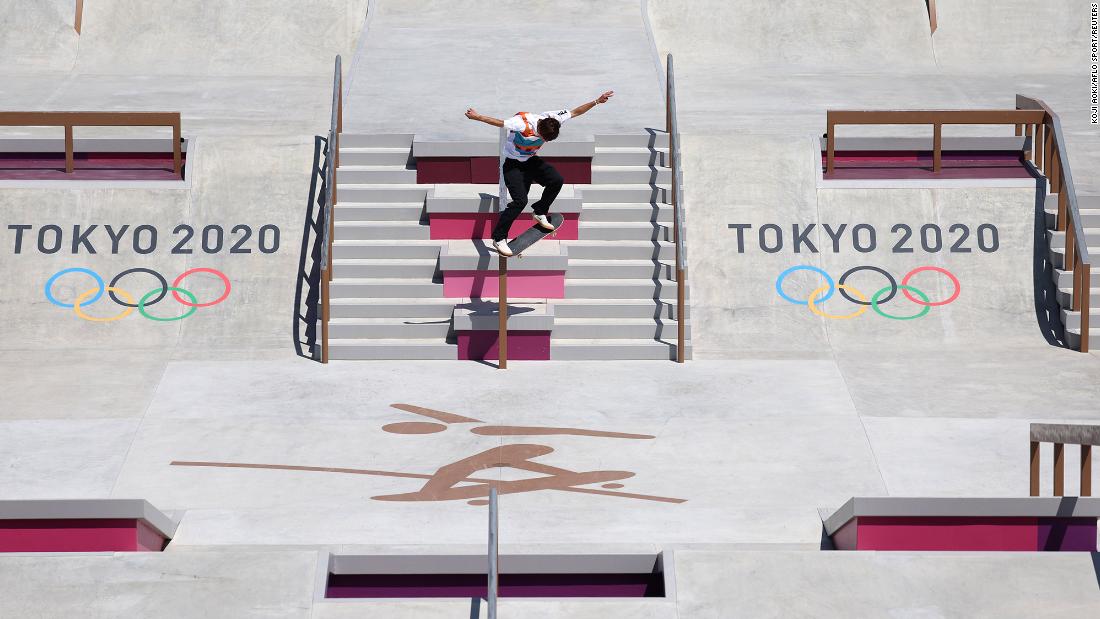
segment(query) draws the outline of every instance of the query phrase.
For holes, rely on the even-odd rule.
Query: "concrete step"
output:
[[[424,279],[431,281],[436,273],[438,265],[438,259],[336,259],[333,264],[335,278],[415,279]]]
[[[597,147],[592,162],[592,166],[667,166],[669,161],[667,148],[654,149],[644,147]]]
[[[426,225],[421,225],[416,222],[339,222],[335,223],[335,240],[430,240],[430,228]]]
[[[659,341],[603,340],[572,340],[564,339],[551,341],[551,360],[674,360],[676,356],[675,345]],[[690,343],[687,352],[687,358],[690,358]]]
[[[378,299],[347,298],[343,299],[331,299],[330,318],[398,318],[441,319],[450,320],[457,299],[433,298],[392,298]]]
[[[427,195],[428,187],[421,185],[405,185],[397,184],[377,185],[350,183],[345,184],[338,177],[337,192],[338,204],[346,202],[365,203],[405,203],[416,202],[423,203]]]
[[[1100,228],[1089,228],[1085,227],[1083,231],[1085,235],[1085,241],[1090,251],[1100,251]],[[1049,245],[1052,249],[1064,249],[1065,245],[1066,233],[1053,230],[1047,230],[1047,237]]]
[[[641,133],[621,134],[603,134],[595,136],[596,143],[595,146],[597,150],[605,148],[640,147],[654,147],[667,149],[669,145],[668,134],[664,132],[660,132],[653,134],[646,132]]]
[[[667,186],[661,186],[651,187],[646,184],[632,184],[606,184],[577,186],[581,193],[584,203],[620,203],[624,202],[635,203],[670,203],[671,192]]]
[[[1073,272],[1068,270],[1064,270],[1060,268],[1055,268],[1055,277],[1056,285],[1061,288],[1071,288],[1073,285]],[[1100,268],[1095,268],[1090,271],[1090,287],[1100,287]]]
[[[567,299],[658,299],[675,301],[677,297],[677,287],[675,283],[666,281],[660,282],[644,280],[616,279],[580,279],[566,278],[565,293]]]
[[[1067,306],[1063,306],[1060,313],[1062,322],[1066,329],[1071,329],[1079,333],[1081,326],[1081,312],[1077,311],[1068,310]],[[1090,329],[1090,336],[1100,333],[1100,307],[1090,307],[1089,315]],[[1097,346],[1100,346],[1100,340],[1096,340]]]
[[[335,208],[335,218],[337,222],[358,221],[390,221],[419,222],[427,223],[423,202],[395,203],[361,203],[339,202]]]
[[[409,258],[413,259],[422,258],[438,259],[441,245],[439,241],[425,240],[410,240],[404,241],[382,240],[335,240],[333,244],[333,259]]]
[[[673,264],[659,262],[651,260],[590,260],[571,258],[569,262],[567,274],[570,278],[583,279],[641,279],[646,280],[661,279],[675,281],[675,269]]]
[[[330,359],[339,360],[458,360],[457,345],[446,343],[437,338],[427,338],[425,339],[395,339],[391,340],[381,339],[371,340],[349,339],[330,339]]]
[[[675,247],[673,243],[662,241],[618,241],[611,243],[604,241],[580,240],[576,241],[562,241],[563,245],[567,247],[570,259],[636,260],[647,259],[675,260]]]
[[[652,167],[644,165],[636,166],[600,166],[592,165],[592,184],[640,184],[645,185],[662,183],[666,184],[671,183],[671,170],[666,167]]]
[[[1072,296],[1072,287],[1059,287],[1057,293],[1057,302],[1061,307],[1066,308],[1071,306]],[[1100,288],[1089,288],[1089,300],[1090,308],[1096,307],[1100,309]]]
[[[673,206],[666,204],[627,203],[593,203],[584,205],[581,218],[587,222],[673,222]]]
[[[407,152],[411,151],[414,134],[360,134],[342,133],[340,137],[340,145],[342,153],[345,148],[404,148]]]
[[[624,222],[620,223],[600,222],[586,222],[582,221],[579,225],[579,238],[585,240],[616,241],[622,240],[639,241],[649,240],[662,241],[672,241],[672,229],[667,225],[649,222]]]
[[[678,326],[677,322],[650,318],[567,318],[555,317],[552,339],[603,339],[607,340],[618,339],[662,339],[673,341],[678,337]],[[686,337],[690,338],[690,323],[685,325]]]
[[[443,319],[421,318],[335,318],[329,320],[329,335],[330,339],[429,339],[434,338],[441,343],[445,342],[451,327],[451,317]]]
[[[398,147],[394,148],[348,148],[342,142],[340,152],[340,166],[405,166],[411,162],[411,148]]]
[[[330,297],[335,298],[358,298],[362,299],[399,298],[443,298],[443,284],[419,279],[399,279],[339,278],[332,281],[330,285]]]
[[[555,319],[567,318],[651,318],[674,319],[676,311],[675,300],[668,302],[649,299],[559,299],[552,302]],[[690,304],[685,309],[685,314],[690,317]]]
[[[417,170],[405,168],[403,164],[399,166],[376,166],[372,165],[358,166],[348,165],[342,160],[337,172],[338,188],[348,184],[371,184],[375,183],[390,184],[416,184]]]

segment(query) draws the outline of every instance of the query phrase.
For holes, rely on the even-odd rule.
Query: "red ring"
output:
[[[217,276],[223,281],[225,288],[225,292],[219,297],[213,301],[206,303],[197,304],[188,302],[181,298],[177,291],[172,291],[173,296],[181,305],[192,307],[207,307],[215,305],[223,301],[229,296],[231,289],[231,283],[227,276],[223,273],[215,269],[209,268],[193,268],[182,273],[172,282],[172,287],[179,287],[180,282],[188,275],[198,272],[205,272],[213,274]]]
[[[907,285],[911,277],[917,273],[924,271],[935,271],[946,275],[951,281],[955,288],[954,294],[944,301],[936,302],[927,302],[916,299],[907,289],[902,289],[903,294],[912,302],[918,305],[925,306],[941,306],[946,305],[956,300],[961,292],[961,284],[956,276],[944,268],[933,266],[920,266],[909,272],[902,280],[902,285]]]

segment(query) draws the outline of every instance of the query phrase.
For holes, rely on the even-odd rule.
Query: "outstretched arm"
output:
[[[614,94],[614,91],[606,91],[594,100],[583,104],[571,110],[571,117],[575,117],[583,114],[588,111],[593,107],[598,104],[606,103]]]
[[[489,124],[496,127],[503,127],[503,120],[480,114],[472,108],[468,108],[465,114],[467,118]]]

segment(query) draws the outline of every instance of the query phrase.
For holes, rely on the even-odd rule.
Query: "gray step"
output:
[[[615,279],[577,279],[567,278],[565,288],[566,299],[659,299],[675,301],[677,297],[677,285],[673,282],[658,282],[643,280]]]
[[[417,177],[416,169],[407,169],[403,166],[356,166],[348,165],[342,160],[337,172],[338,187],[347,184],[369,184],[373,183],[386,184],[415,184]]]
[[[567,248],[570,259],[584,259],[629,260],[650,259],[675,260],[676,253],[674,244],[670,242],[650,241],[618,241],[614,242],[577,240],[579,241],[563,241]]]
[[[335,234],[334,239],[339,240],[430,240],[430,230],[428,226],[413,222],[339,222],[335,223]]]
[[[408,258],[427,258],[438,259],[440,252],[440,242],[428,240],[414,240],[397,242],[390,240],[335,240],[333,244],[333,259]]]
[[[671,205],[663,204],[628,203],[592,203],[584,205],[581,217],[584,221],[591,222],[654,222],[658,221],[672,223],[674,210]]]
[[[330,298],[371,298],[375,299],[384,298],[443,298],[443,285],[421,279],[388,279],[349,278],[345,279],[333,279],[330,285]]]
[[[674,360],[676,356],[675,344],[656,341],[605,340],[551,340],[551,360]],[[690,358],[690,343],[687,352],[687,358]]]
[[[339,177],[337,183],[337,204],[345,202],[368,203],[405,203],[416,202],[423,203],[426,197],[428,189],[423,186],[413,185],[403,186],[399,185],[377,186],[351,183],[345,184]]]
[[[1059,287],[1056,295],[1058,304],[1063,308],[1067,308],[1071,306],[1072,296],[1072,287]],[[1095,307],[1100,309],[1100,288],[1089,288],[1089,299],[1090,309]]]
[[[579,238],[585,240],[614,241],[622,240],[641,241],[647,240],[672,241],[672,229],[666,225],[647,222],[625,222],[621,223],[603,222],[594,222],[590,223],[582,221],[579,225]]]
[[[1081,325],[1081,312],[1066,309],[1066,305],[1060,310],[1062,322],[1066,329],[1071,329],[1079,333]],[[1095,335],[1100,329],[1100,308],[1094,307],[1090,307],[1089,316],[1089,321],[1090,341],[1092,335]],[[1100,346],[1100,340],[1096,340],[1097,346]]]
[[[552,302],[555,319],[567,318],[653,318],[674,319],[676,312],[675,299],[670,302],[648,299],[559,299]],[[686,305],[685,314],[690,317],[690,305]]]
[[[599,184],[669,184],[671,180],[671,170],[666,167],[634,166],[598,166],[592,165],[592,184]]]
[[[668,166],[668,149],[651,149],[647,147],[597,147],[592,162],[592,166]]]
[[[330,339],[329,353],[330,359],[339,360],[457,360],[458,356],[457,346],[443,342],[436,338],[427,339],[365,340],[350,340]]]
[[[345,148],[404,148],[407,150],[411,150],[414,134],[362,134],[342,133],[340,137],[340,142],[341,152]]]
[[[552,339],[663,339],[671,341],[678,337],[678,324],[674,321],[667,321],[651,318],[633,319],[617,318],[567,318],[555,317]],[[690,338],[690,322],[685,327],[685,337]]]
[[[373,299],[351,298],[347,299],[331,299],[330,318],[375,318],[444,319],[449,321],[452,316],[456,299],[395,298]]]
[[[1085,240],[1091,254],[1093,250],[1100,252],[1100,228],[1084,228]],[[1065,245],[1066,233],[1052,230],[1047,230],[1047,237],[1049,245],[1052,249],[1064,249]]]
[[[670,192],[667,186],[652,187],[642,184],[601,184],[579,186],[584,203],[628,202],[633,203],[651,203],[655,202],[670,203]]]
[[[1063,288],[1069,288],[1073,286],[1073,272],[1059,268],[1055,268],[1055,281],[1057,286]],[[1090,287],[1100,287],[1100,268],[1090,269]]]
[[[675,280],[675,268],[673,264],[657,262],[652,260],[590,260],[571,258],[568,265],[567,277],[579,279],[642,279],[649,280],[656,279]]]
[[[669,144],[668,139],[668,134],[664,132],[660,132],[653,134],[645,132],[640,133],[622,134],[603,134],[595,136],[597,149],[601,149],[605,147],[617,148],[626,147],[654,147],[667,149]]]
[[[432,280],[436,273],[438,265],[438,259],[336,259],[333,264],[335,278],[420,279]]]
[[[411,161],[411,149],[402,147],[392,148],[348,148],[342,142],[340,153],[340,166],[405,166]]]
[[[337,222],[348,221],[385,221],[426,222],[423,203],[356,203],[340,202],[335,209],[335,218]]]
[[[451,327],[451,321],[449,317],[445,319],[419,318],[389,318],[335,318],[329,320],[329,338],[334,339],[429,339],[434,338],[440,343],[444,343]]]

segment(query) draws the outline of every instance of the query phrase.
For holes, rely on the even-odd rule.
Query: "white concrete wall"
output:
[[[7,73],[33,73],[47,71],[68,71],[74,62],[79,37],[74,29],[75,5],[74,0],[37,0],[33,2],[22,0],[0,0],[0,58],[4,64],[0,71]]]

